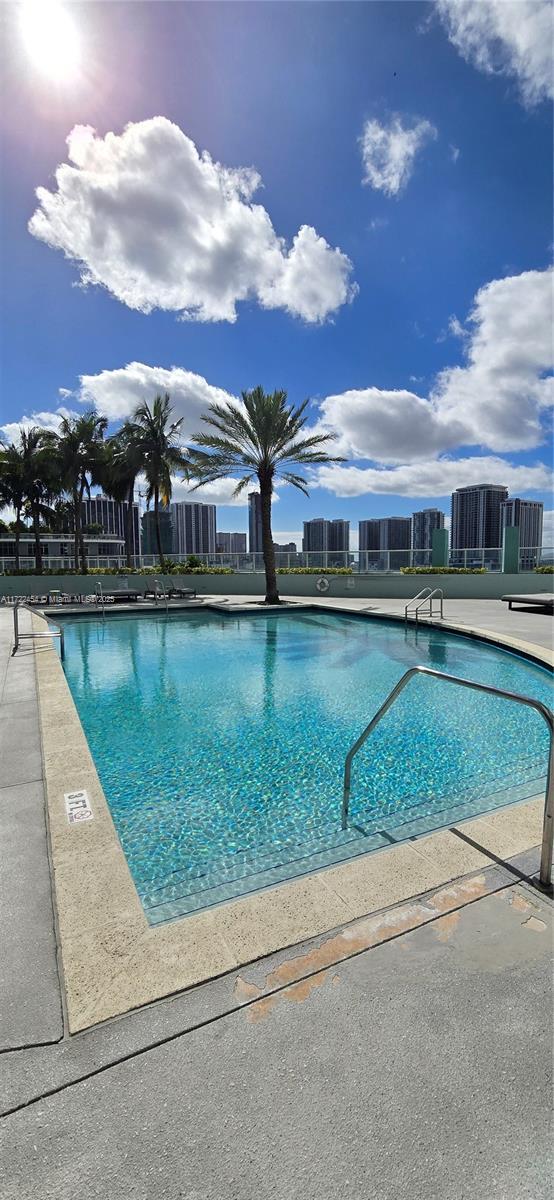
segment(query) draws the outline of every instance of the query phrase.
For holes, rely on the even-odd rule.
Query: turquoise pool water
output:
[[[478,642],[426,628],[416,630],[398,623],[318,612],[235,615],[196,610],[186,614],[65,620],[67,677],[142,904],[152,924],[245,892],[543,791],[549,738],[540,715],[499,698],[480,695],[426,677],[414,678],[354,761],[349,829],[340,831],[343,767],[347,751],[408,666],[422,664],[551,702],[551,675],[526,660]]]

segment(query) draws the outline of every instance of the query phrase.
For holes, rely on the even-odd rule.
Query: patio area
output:
[[[60,975],[59,932],[51,886],[35,664],[47,643],[26,644],[11,658],[12,614],[0,609],[1,733],[0,818],[3,838],[2,913],[3,1002],[1,1027],[2,1077],[0,1140],[7,1198],[134,1197],[191,1196],[200,1200],[331,1199],[336,1196],[460,1200],[550,1196],[549,1087],[552,999],[551,988],[552,902],[533,886],[539,850],[507,843],[504,854],[482,847],[456,878],[342,921],[330,921],[323,931],[237,967],[232,957],[221,976],[71,1036]],[[485,633],[546,659],[552,640],[552,618],[540,612],[510,611],[500,601],[447,601],[444,614],[450,626]],[[336,607],[370,609],[373,614],[403,615],[404,601],[339,601]],[[22,613],[22,628],[30,629],[31,616]]]

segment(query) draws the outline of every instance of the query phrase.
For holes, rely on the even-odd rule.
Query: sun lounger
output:
[[[545,592],[541,593],[516,595],[516,594],[501,596],[502,602],[507,602],[510,610],[512,609],[514,604],[524,607],[529,607],[534,606],[552,611],[554,608],[554,593]]]
[[[196,598],[197,594],[196,589],[181,587],[170,587],[168,594],[170,598]]]

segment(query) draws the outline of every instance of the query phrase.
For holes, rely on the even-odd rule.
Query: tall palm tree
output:
[[[49,518],[51,514],[51,504],[54,497],[60,490],[59,474],[57,470],[56,457],[57,435],[51,431],[36,427],[22,430],[20,435],[23,491],[26,511],[31,519],[34,534],[35,550],[35,569],[38,574],[42,574],[43,564],[40,521],[43,517]]]
[[[279,390],[266,394],[261,386],[242,394],[242,406],[231,403],[212,403],[203,419],[211,431],[194,434],[193,441],[206,450],[192,450],[190,456],[192,474],[198,478],[194,488],[230,476],[241,475],[234,494],[238,494],[257,478],[261,497],[262,541],[266,581],[265,603],[280,604],[277,588],[274,547],[271,526],[271,509],[273,485],[278,477],[308,495],[306,480],[291,469],[296,465],[315,465],[344,460],[329,455],[323,447],[333,439],[332,435],[305,434],[307,400],[297,407],[287,404],[287,392]]]
[[[21,514],[24,506],[25,498],[23,479],[23,453],[21,445],[12,444],[0,447],[0,506],[9,506],[15,510],[15,569],[19,570],[20,562]]]
[[[133,514],[134,494],[137,477],[142,468],[142,457],[140,443],[130,422],[125,422],[118,432],[106,442],[106,458],[103,484],[105,492],[118,503],[127,502],[125,529],[126,563],[128,567],[132,567],[133,541]]]
[[[128,427],[128,436],[134,443],[147,484],[147,505],[154,503],[156,537],[160,568],[164,569],[164,558],[161,541],[160,518],[160,499],[164,506],[169,505],[172,493],[172,474],[179,471],[188,477],[189,464],[180,442],[180,430],[183,418],[171,422],[172,410],[169,393],[162,396],[157,394],[151,407],[145,402],[138,406]]]
[[[85,494],[90,495],[91,485],[102,481],[104,461],[104,449],[103,438],[108,423],[106,419],[92,410],[76,417],[64,417],[61,422],[58,438],[57,453],[60,476],[63,487],[71,496],[74,521],[74,562],[77,570],[80,562],[82,572],[86,573],[86,558],[82,527],[82,504]]]

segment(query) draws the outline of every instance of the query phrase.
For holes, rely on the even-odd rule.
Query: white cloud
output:
[[[552,321],[552,270],[528,272],[489,283],[478,292],[469,319],[470,338],[467,344],[467,365],[448,369],[440,374],[431,398],[443,422],[462,419],[466,427],[465,444],[480,444],[498,451],[533,448],[544,440],[544,431],[541,425],[541,412],[552,400],[552,377],[545,374],[553,368]]]
[[[480,446],[502,452],[534,448],[545,440],[544,409],[551,399],[552,377],[545,374],[552,369],[552,270],[528,272],[489,283],[478,292],[465,329],[457,319],[450,329],[458,336],[464,334],[466,364],[441,371],[427,399],[407,390],[381,390],[373,386],[326,397],[320,405],[319,429],[338,434],[337,452],[348,457],[369,459],[379,463],[407,463],[426,460],[458,446]]]
[[[119,421],[131,416],[138,404],[145,400],[151,403],[157,393],[169,392],[176,419],[183,417],[182,431],[184,440],[188,440],[200,428],[200,418],[210,403],[236,401],[235,397],[224,390],[209,384],[204,377],[178,367],[166,368],[149,366],[139,362],[132,362],[125,367],[112,370],[105,370],[96,375],[81,375],[79,398],[85,404],[92,405],[111,422]]]
[[[187,501],[235,507],[246,507],[248,503],[248,490],[256,490],[254,484],[251,489],[246,489],[237,497],[232,495],[239,479],[230,477],[208,484],[194,491],[181,479],[173,478],[172,501]],[[278,501],[278,496],[274,493],[273,502]]]
[[[236,321],[236,303],[253,298],[264,308],[281,308],[308,322],[322,322],[353,297],[357,289],[351,282],[352,263],[340,249],[332,247],[309,226],[303,224],[290,247],[278,236],[264,207],[251,201],[262,180],[254,168],[227,168],[201,153],[181,129],[163,116],[128,125],[120,136],[110,132],[102,139],[90,126],[76,126],[67,138],[69,163],[60,164],[56,172],[57,191],[37,188],[38,207],[29,223],[29,232],[78,263],[83,284],[101,285],[128,307],[147,313],[157,308],[177,312],[183,318],[204,321]]]
[[[456,146],[450,143],[449,150],[450,158],[454,164],[457,162],[460,155],[460,149]]]
[[[510,75],[517,78],[523,100],[529,106],[554,95],[552,6],[547,0],[436,0],[436,6],[450,40],[464,58],[486,73]]]
[[[0,427],[0,432],[6,442],[17,442],[21,431],[36,427],[57,432],[62,418],[77,415],[66,407],[60,406],[54,411],[31,412],[30,416],[24,415],[19,421],[6,423]]]
[[[300,551],[302,547],[302,539],[303,535],[302,531],[283,531],[273,529],[273,536],[274,542],[283,545],[291,542],[295,543],[297,550]]]
[[[531,467],[515,466],[498,457],[476,457],[460,459],[441,459],[398,466],[391,469],[333,465],[319,468],[315,476],[316,485],[334,493],[338,497],[351,498],[371,493],[409,496],[438,497],[446,496],[458,487],[487,482],[508,486],[512,495],[530,491],[544,491],[552,486],[552,474],[549,468],[541,463]]]
[[[398,195],[406,186],[412,174],[417,154],[426,143],[437,136],[437,129],[428,120],[419,120],[405,125],[401,117],[397,115],[392,117],[388,124],[382,124],[376,119],[370,119],[365,122],[360,140],[361,152],[364,169],[363,183],[383,192],[389,196]]]

